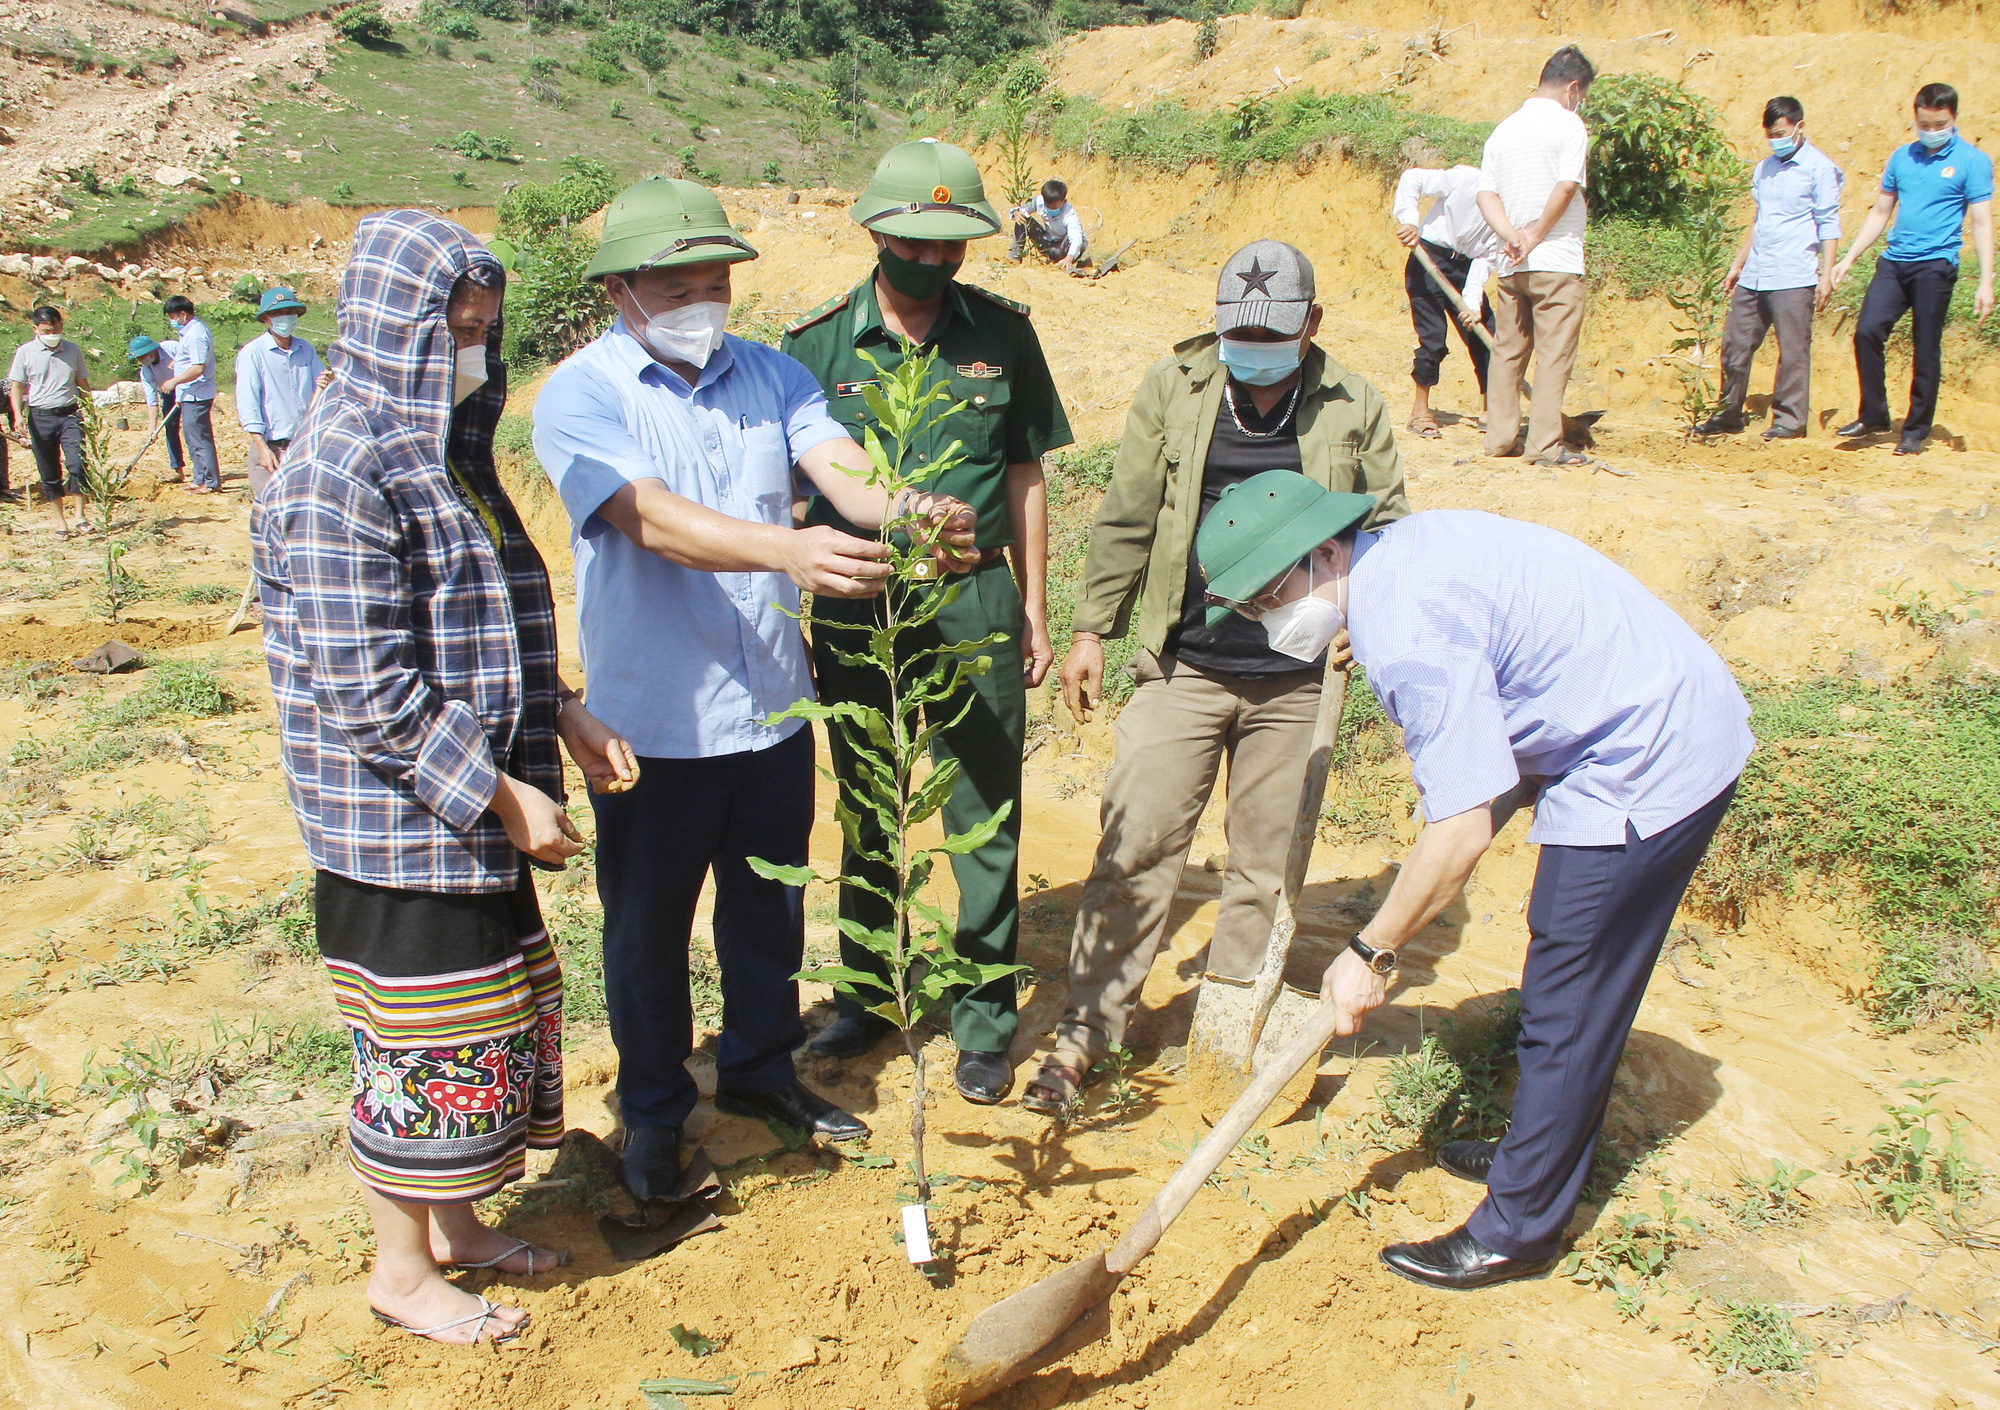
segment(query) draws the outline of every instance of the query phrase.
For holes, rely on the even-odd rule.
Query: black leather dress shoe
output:
[[[1894,451],[1895,455],[1916,455],[1922,453],[1924,446],[1924,438],[1920,437],[1912,438],[1906,438],[1900,440]]]
[[[621,1173],[628,1189],[638,1201],[677,1198],[681,1184],[683,1128],[677,1126],[628,1127],[621,1157]]]
[[[1710,417],[1693,427],[1693,434],[1700,436],[1710,436],[1741,433],[1747,428],[1742,418],[1718,414]]]
[[[835,1141],[861,1139],[870,1135],[870,1128],[858,1118],[829,1102],[795,1081],[788,1089],[772,1092],[717,1090],[713,1105],[721,1112],[779,1123]]]
[[[836,1058],[852,1058],[868,1053],[895,1029],[893,1025],[871,1014],[841,1016],[807,1043],[807,1051],[818,1055]]]
[[[1424,1285],[1450,1289],[1471,1289],[1545,1273],[1555,1262],[1554,1258],[1534,1260],[1508,1258],[1483,1246],[1463,1225],[1445,1235],[1425,1242],[1392,1244],[1381,1250],[1380,1260],[1401,1276]]]
[[[1014,1080],[1014,1072],[1005,1052],[989,1053],[961,1050],[958,1054],[955,1073],[955,1084],[960,1095],[970,1102],[982,1105],[996,1105],[1010,1093]]]
[[[1857,420],[1840,427],[1834,433],[1838,438],[1849,439],[1872,434],[1886,433],[1892,429],[1891,424],[1886,422],[1874,423]]]
[[[1773,426],[1762,432],[1762,438],[1766,441],[1773,441],[1805,438],[1807,433],[1804,427],[1792,427],[1784,428]]]
[[[1446,1143],[1436,1151],[1435,1162],[1438,1167],[1461,1180],[1485,1184],[1497,1150],[1498,1141],[1474,1140],[1459,1140]]]

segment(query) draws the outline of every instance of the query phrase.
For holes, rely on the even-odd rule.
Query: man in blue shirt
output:
[[[213,400],[216,394],[215,359],[212,336],[205,323],[196,316],[194,303],[183,294],[169,297],[162,308],[168,321],[176,330],[173,351],[173,374],[159,383],[160,392],[172,392],[180,408],[181,429],[193,474],[189,486],[191,493],[208,494],[220,489],[220,474],[211,418]]]
[[[172,484],[184,480],[184,457],[178,416],[174,415],[175,399],[171,391],[162,392],[159,388],[172,371],[172,359],[176,344],[173,339],[162,342],[140,333],[128,341],[128,357],[134,362],[148,406],[147,434],[149,439],[166,417],[164,436]]]
[[[800,721],[768,718],[814,692],[798,615],[801,594],[863,597],[881,591],[886,545],[827,526],[794,527],[794,501],[821,492],[851,524],[876,528],[886,516],[885,496],[840,468],[867,464],[804,366],[773,349],[725,334],[733,263],[756,258],[707,187],[653,176],[624,191],[609,207],[602,245],[587,270],[619,313],[611,329],[559,366],[534,405],[534,446],[571,519],[581,641],[591,713],[625,731],[642,769],[629,793],[595,796],[606,993],[619,1070],[625,1182],[641,1200],[678,1191],[682,1127],[699,1095],[684,1065],[693,1048],[687,949],[704,878],[715,876],[713,933],[725,1003],[714,1105],[723,1112],[772,1120],[834,1140],[864,1136],[867,1126],[798,1083],[790,1054],[805,1040],[794,979],[803,955],[802,889],[756,876],[747,859],[804,865],[813,814],[813,740]],[[908,507],[950,523],[952,543],[971,545],[971,514],[953,500],[921,495]]]
[[[275,286],[263,292],[257,314],[268,330],[239,350],[235,362],[236,414],[250,442],[249,471],[253,498],[276,469],[285,450],[302,421],[315,392],[332,378],[312,345],[294,331],[306,306],[289,287]]]
[[[1234,610],[1288,640],[1323,647],[1346,625],[1354,655],[1408,751],[1427,820],[1380,909],[1326,971],[1323,992],[1344,1037],[1383,1002],[1398,955],[1459,895],[1498,831],[1518,807],[1531,804],[1540,859],[1526,914],[1530,939],[1520,990],[1519,1086],[1503,1140],[1447,1142],[1436,1158],[1449,1173],[1487,1185],[1487,1195],[1465,1224],[1436,1240],[1387,1246],[1381,1258],[1398,1274],[1434,1287],[1472,1288],[1544,1272],[1554,1261],[1587,1179],[1617,1064],[1674,912],[1726,809],[1752,745],[1747,707],[1726,666],[1683,620],[1623,570],[1576,540],[1549,528],[1475,511],[1422,511],[1368,533],[1355,527],[1376,507],[1372,496],[1333,493],[1292,472],[1270,471],[1227,489],[1202,524],[1196,545],[1215,616]]]
[[[1831,299],[1843,174],[1803,133],[1804,110],[1796,98],[1781,95],[1766,103],[1762,124],[1772,154],[1757,164],[1751,182],[1757,217],[1725,280],[1732,297],[1721,344],[1722,384],[1719,411],[1695,429],[1698,435],[1734,434],[1745,429],[1743,410],[1752,359],[1774,323],[1778,332],[1779,358],[1771,402],[1772,424],[1763,434],[1766,441],[1805,437],[1810,399],[1810,359],[1813,315]]]
[[[1839,284],[1892,219],[1896,222],[1867,290],[1853,337],[1861,400],[1857,418],[1835,432],[1844,439],[1890,431],[1884,352],[1886,341],[1906,310],[1912,315],[1912,372],[1909,408],[1895,453],[1919,454],[1932,428],[1941,370],[1941,336],[1957,277],[1967,213],[1981,275],[1974,299],[1974,315],[1982,323],[1993,310],[1993,162],[1957,132],[1958,95],[1953,87],[1935,82],[1920,89],[1913,102],[1917,139],[1893,153],[1884,171],[1879,194],[1847,253],[1833,269],[1834,284]]]

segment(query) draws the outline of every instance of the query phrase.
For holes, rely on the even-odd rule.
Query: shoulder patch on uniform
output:
[[[852,289],[834,297],[785,328],[785,333],[789,335],[798,333],[824,320],[847,306],[852,296]]]
[[[976,285],[961,284],[961,288],[967,292],[979,296],[992,303],[1017,313],[1025,317],[1032,313],[1029,306]]]

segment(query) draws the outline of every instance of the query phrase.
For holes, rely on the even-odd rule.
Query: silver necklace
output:
[[[1298,398],[1300,384],[1295,382],[1277,422],[1270,431],[1254,431],[1245,426],[1238,409],[1232,383],[1225,383],[1225,399],[1232,419],[1238,431],[1247,438],[1257,440],[1274,438],[1282,434],[1290,420]]]

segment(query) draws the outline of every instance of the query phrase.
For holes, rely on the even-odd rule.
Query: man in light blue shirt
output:
[[[211,419],[212,405],[216,392],[214,347],[211,332],[195,313],[193,302],[182,294],[168,297],[163,306],[166,319],[175,329],[172,375],[158,383],[162,392],[172,392],[180,408],[181,429],[191,469],[190,492],[200,494],[215,493],[220,487],[220,472]]]
[[[235,362],[235,396],[238,421],[250,441],[249,471],[253,498],[275,470],[317,390],[331,377],[311,343],[295,331],[306,306],[289,287],[275,286],[263,292],[257,314],[268,330],[239,349]]]
[[[725,1004],[714,1105],[724,1112],[776,1121],[835,1140],[866,1135],[867,1126],[798,1083],[790,1053],[805,1040],[794,980],[803,955],[802,891],[753,874],[748,858],[803,865],[813,814],[813,734],[798,721],[767,718],[814,692],[798,616],[800,592],[859,597],[881,591],[886,546],[826,526],[794,527],[794,502],[817,491],[855,525],[879,526],[888,510],[884,495],[845,473],[867,458],[830,414],[815,378],[793,358],[722,332],[730,301],[730,264],[755,257],[707,188],[652,176],[619,195],[608,211],[602,246],[587,270],[619,313],[611,328],[555,371],[535,404],[534,446],[570,517],[590,712],[622,732],[640,758],[640,780],[628,793],[595,795],[599,894],[605,910],[605,985],[619,1067],[625,1181],[640,1200],[676,1193],[682,1128],[699,1095],[684,1065],[693,1048],[686,946],[705,877],[715,876],[714,940]],[[907,506],[950,524],[953,543],[972,544],[970,511],[937,495]]]
[[[161,392],[161,384],[172,374],[172,359],[176,344],[174,340],[159,341],[140,333],[128,341],[128,357],[134,362],[148,407],[147,433],[149,441],[163,419],[167,417],[164,434],[167,457],[173,483],[184,479],[184,457],[178,416],[174,415],[175,399],[171,391]]]
[[[1732,296],[1721,344],[1722,384],[1718,411],[1695,429],[1698,435],[1734,434],[1745,429],[1743,412],[1751,364],[1768,331],[1776,325],[1780,353],[1771,402],[1772,425],[1762,434],[1767,441],[1805,437],[1809,413],[1812,319],[1831,300],[1843,174],[1837,166],[1805,138],[1803,107],[1795,97],[1779,96],[1765,104],[1762,127],[1772,153],[1756,165],[1751,182],[1757,217],[1724,282]]]
[[[1587,1177],[1618,1060],[1679,901],[1728,805],[1752,745],[1747,706],[1722,660],[1673,612],[1610,560],[1558,531],[1475,511],[1422,511],[1370,534],[1355,527],[1374,506],[1373,497],[1332,493],[1291,472],[1268,472],[1228,489],[1204,522],[1196,544],[1216,613],[1236,610],[1296,644],[1332,643],[1342,624],[1390,721],[1401,728],[1427,819],[1380,910],[1327,970],[1324,992],[1344,1036],[1384,1001],[1397,956],[1460,893],[1498,830],[1519,806],[1533,805],[1540,858],[1527,913],[1530,943],[1520,990],[1520,1080],[1504,1140],[1448,1142],[1437,1154],[1448,1173],[1487,1184],[1487,1196],[1464,1225],[1437,1240],[1386,1247],[1382,1259],[1401,1275],[1431,1286],[1469,1288],[1541,1273],[1552,1264]]]
[[[1917,139],[1893,153],[1882,175],[1880,192],[1849,249],[1833,270],[1834,284],[1844,281],[1857,259],[1894,220],[1894,227],[1865,295],[1853,338],[1861,401],[1856,419],[1835,432],[1844,439],[1891,431],[1884,350],[1888,338],[1906,310],[1912,315],[1912,371],[1909,410],[1896,445],[1896,454],[1919,454],[1932,429],[1941,374],[1941,337],[1958,276],[1964,229],[1968,214],[1981,273],[1973,302],[1974,317],[1982,323],[1994,309],[1993,160],[1957,133],[1958,94],[1951,86],[1934,82],[1918,90],[1913,107]]]

